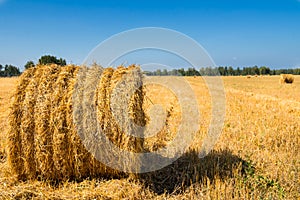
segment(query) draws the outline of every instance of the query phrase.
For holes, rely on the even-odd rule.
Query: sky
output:
[[[122,0],[116,1],[86,0],[82,1],[76,0],[0,0],[0,64],[12,64],[22,69],[26,62],[32,59],[35,63],[42,55],[49,54],[64,58],[70,63],[81,64],[92,49],[96,47],[101,42],[114,35],[127,30],[144,27],[160,27],[174,30],[187,35],[203,46],[213,59],[217,65],[238,67],[255,66],[268,66],[272,68],[291,68],[300,67],[300,0],[200,0],[196,1],[187,0],[183,1],[173,0],[153,0],[149,1],[137,0],[126,1]],[[155,62],[155,53],[148,59]],[[139,54],[132,54],[130,59]],[[182,64],[178,61],[177,65]]]

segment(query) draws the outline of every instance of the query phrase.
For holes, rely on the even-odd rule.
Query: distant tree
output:
[[[271,71],[270,68],[269,68],[265,66],[261,66],[259,69],[260,73],[260,75],[263,75],[270,74]]]
[[[174,69],[171,71],[170,70],[170,75],[173,76],[177,76],[178,74],[178,70]]]
[[[199,71],[201,75],[201,76],[205,76],[206,74],[206,69],[203,67],[201,67]]]
[[[241,71],[239,67],[237,67],[236,74],[237,75],[239,75],[237,76],[241,75]]]
[[[61,58],[59,59],[58,59],[54,56],[49,55],[45,55],[43,56],[39,59],[38,63],[43,65],[50,64],[55,64],[63,66],[67,65],[66,64],[66,60]]]
[[[168,73],[167,69],[163,69],[162,73],[160,74],[163,76],[167,76],[168,74]]]
[[[193,70],[194,76],[200,76],[199,70],[198,72],[194,67]]]
[[[186,76],[199,76],[200,75],[199,71],[198,71],[194,68],[188,68],[188,70],[186,72]]]
[[[225,71],[224,67],[220,66],[219,68],[218,66],[218,70],[221,76],[225,76]]]
[[[3,67],[0,63],[0,77],[4,76],[3,75],[3,70],[2,72]]]
[[[228,68],[229,67],[225,66],[224,71],[224,76],[228,76]]]
[[[186,72],[186,76],[195,76],[196,74],[195,75],[196,71],[194,68],[188,68],[188,70]]]
[[[230,66],[229,65],[228,72],[229,77],[230,76],[234,76],[235,74],[234,69]]]
[[[4,72],[3,71],[3,76],[9,77],[14,76],[19,76],[21,73],[19,69],[19,68],[16,67],[12,65],[5,65]]]
[[[153,72],[149,71],[144,71],[143,73],[148,76],[153,76]]]
[[[296,75],[300,75],[300,68],[295,69],[292,71],[294,71],[293,74]]]
[[[33,61],[28,61],[24,66],[25,69],[28,69],[32,67],[35,67],[35,65]]]
[[[162,74],[161,69],[157,69],[156,71],[156,75],[159,76],[163,75]]]
[[[208,76],[212,76],[217,75],[215,69],[215,68],[210,67],[206,67],[205,70],[206,72],[204,73]]]
[[[259,75],[260,72],[258,66],[255,66],[251,68],[251,75]]]
[[[178,70],[178,75],[181,76],[185,76],[186,74],[184,68],[182,68]]]

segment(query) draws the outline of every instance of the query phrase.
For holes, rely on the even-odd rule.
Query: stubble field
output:
[[[131,177],[119,179],[108,179],[94,178],[78,181],[74,180],[54,183],[42,181],[32,181],[20,182],[11,174],[7,162],[7,149],[6,151],[10,99],[18,80],[17,78],[0,78],[0,199],[122,199],[221,199],[300,199],[300,76],[296,76],[294,84],[279,84],[279,76],[249,77],[222,77],[226,94],[226,115],[223,132],[212,152],[202,160],[197,157],[203,138],[206,134],[211,118],[211,107],[210,96],[205,84],[201,77],[190,77],[186,78],[194,91],[198,101],[201,114],[200,129],[188,152],[173,164],[157,172],[141,175],[138,180]],[[176,105],[174,98],[170,98],[169,91],[154,86],[147,89],[147,96],[151,103],[159,103],[164,105],[168,110],[170,105]],[[174,108],[173,115],[175,120],[180,114]]]

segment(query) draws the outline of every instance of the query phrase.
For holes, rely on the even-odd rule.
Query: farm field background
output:
[[[8,129],[8,121],[10,97],[18,80],[17,78],[0,78],[0,199],[27,198],[72,199],[76,198],[95,199],[93,198],[114,199],[124,198],[131,199],[143,199],[147,198],[162,199],[168,198],[175,199],[269,199],[299,199],[300,187],[300,76],[296,76],[294,84],[279,84],[279,76],[248,77],[222,77],[226,94],[226,117],[223,132],[216,145],[213,152],[203,159],[198,159],[196,155],[201,146],[201,142],[207,131],[211,117],[210,112],[211,105],[209,93],[204,82],[201,77],[186,77],[197,97],[201,114],[200,129],[188,153],[175,163],[155,173],[146,175],[137,180],[131,178],[117,179],[95,179],[56,183],[34,181],[18,182],[11,174],[7,165],[6,146],[6,136]],[[146,92],[152,102],[168,105],[172,99],[167,91],[152,87]]]

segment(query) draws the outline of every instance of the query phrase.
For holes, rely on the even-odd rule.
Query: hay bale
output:
[[[56,180],[77,179],[96,176],[123,176],[125,174],[108,167],[96,160],[84,145],[92,136],[85,133],[97,131],[97,127],[101,127],[105,135],[120,148],[134,152],[144,152],[143,140],[126,134],[126,131],[134,132],[136,127],[131,122],[141,125],[145,125],[145,118],[143,110],[142,74],[139,68],[132,66],[128,68],[120,67],[115,70],[111,68],[106,69],[96,66],[91,68],[72,66],[47,65],[29,69],[23,73],[16,91],[13,104],[11,108],[8,152],[9,157],[8,161],[13,173],[17,175],[19,179],[32,179],[36,178]],[[122,106],[117,105],[117,115],[121,117],[121,123],[113,116],[112,109],[113,102],[117,103],[117,101],[127,104]],[[139,90],[133,91],[137,86],[141,86]],[[126,161],[121,164],[127,165]]]
[[[280,77],[280,83],[282,84],[286,83],[287,84],[292,84],[294,81],[294,76],[291,74],[281,74]]]

